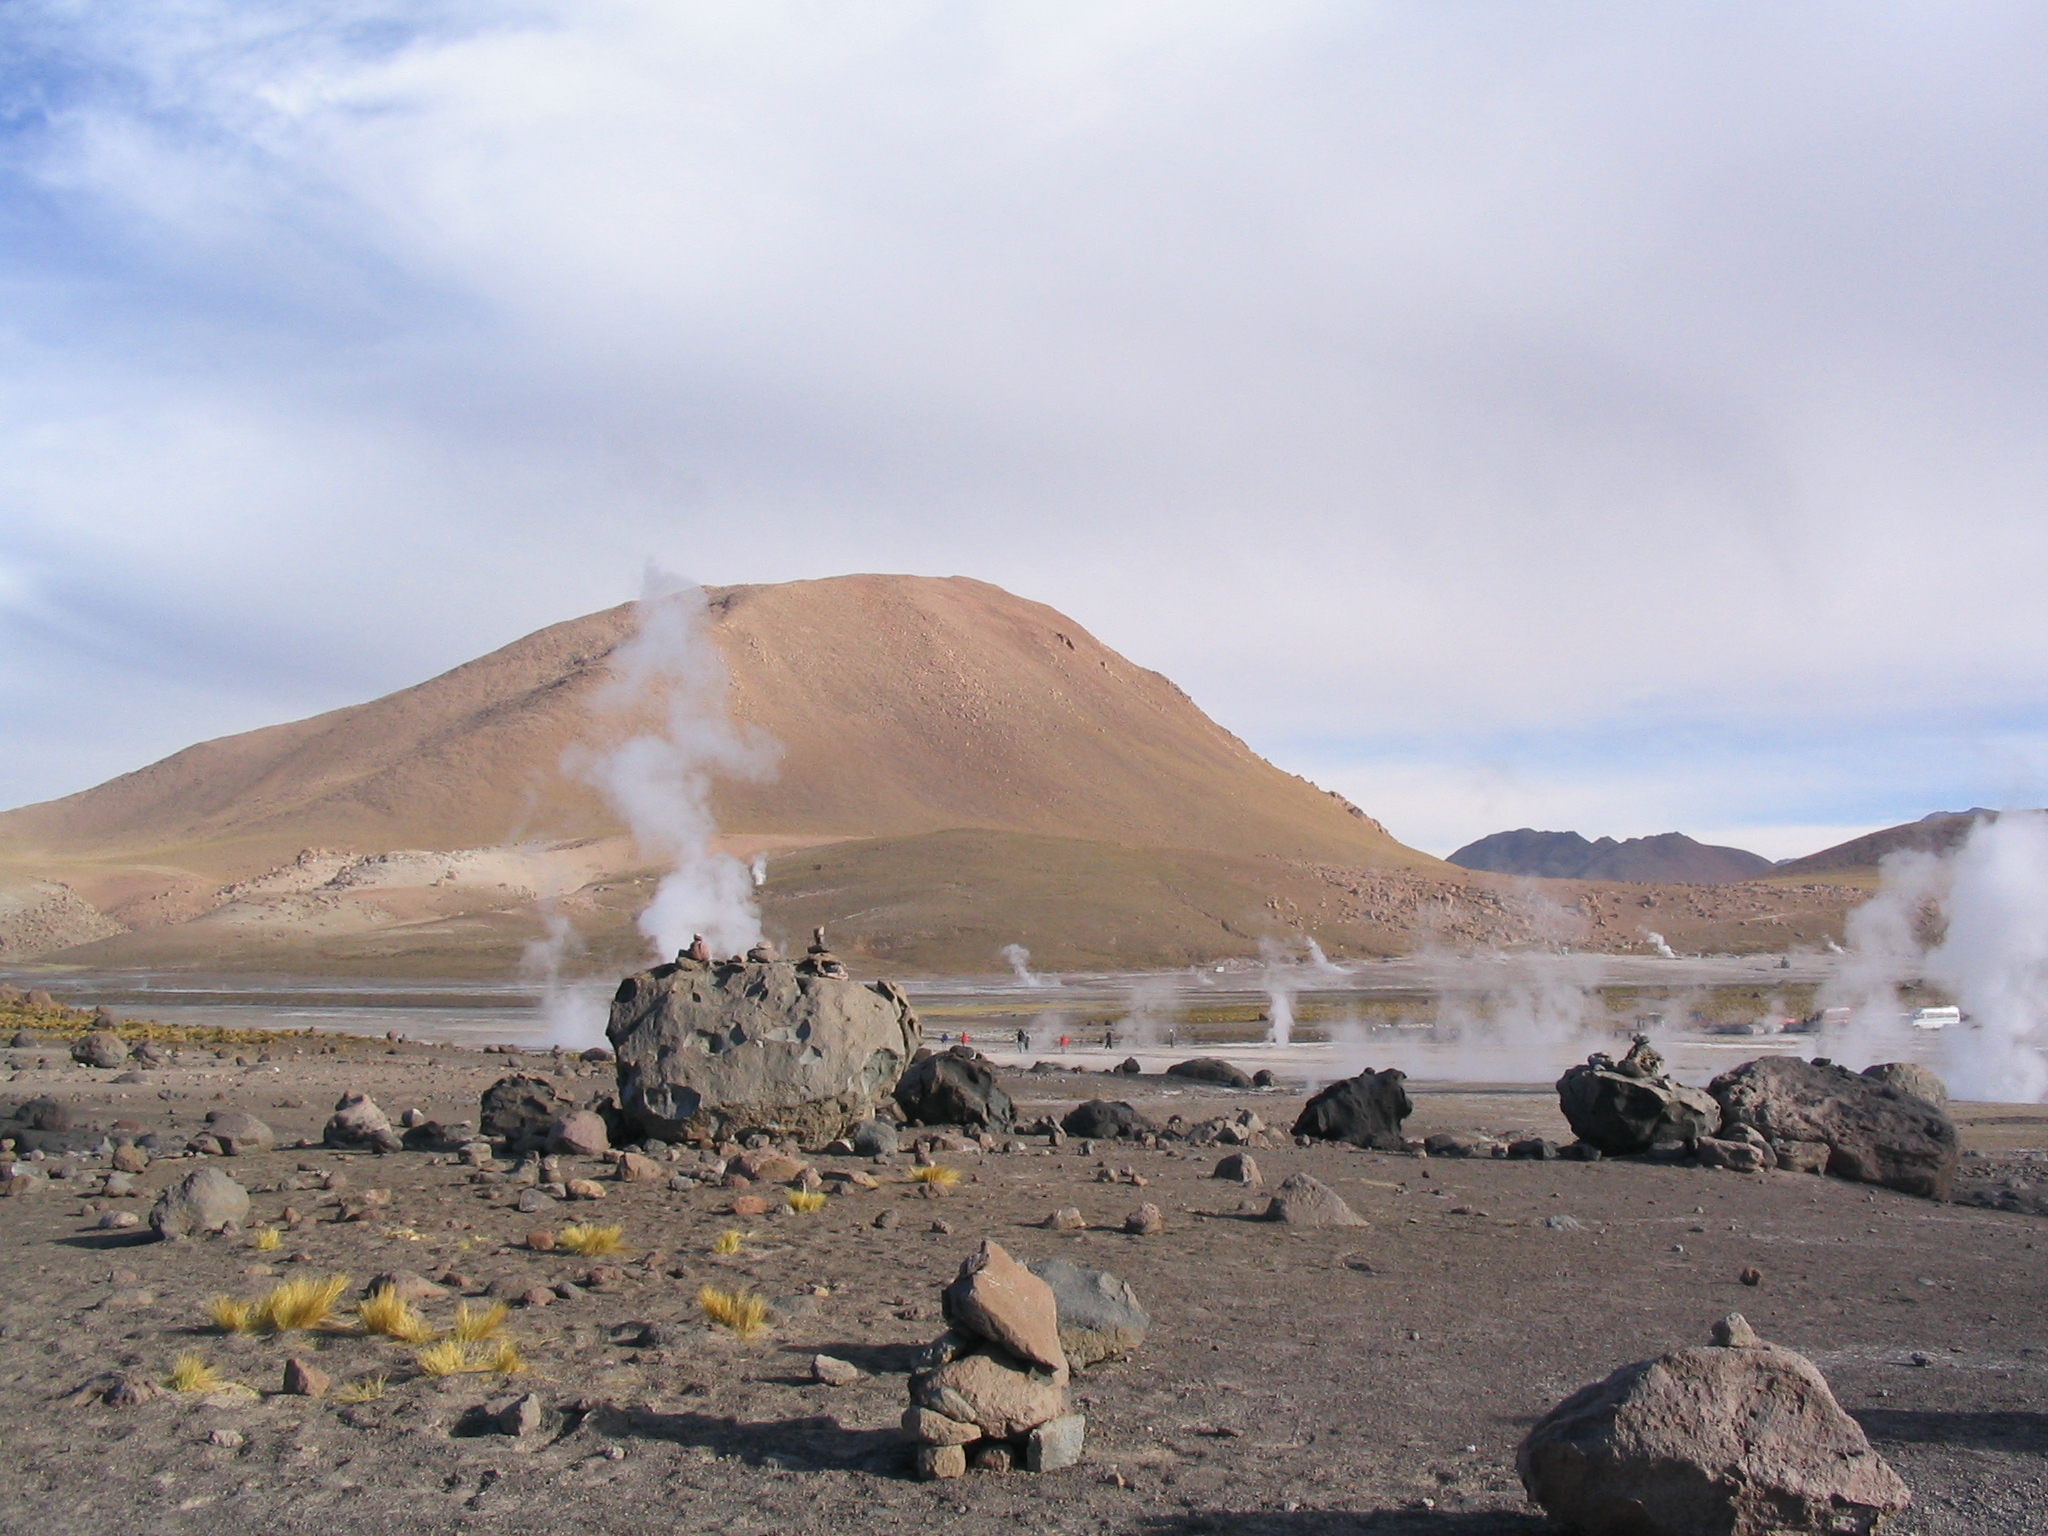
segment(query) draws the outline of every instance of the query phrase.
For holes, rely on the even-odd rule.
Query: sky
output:
[[[1349,795],[1406,841],[1439,853],[1510,826],[1624,836],[1679,830],[1783,858],[1933,810],[2048,800],[2048,278],[2048,12],[2037,5],[1834,3],[980,3],[580,0],[573,4],[12,0],[0,18],[0,805],[67,794],[200,740],[373,697],[636,591],[648,559],[713,584],[880,570],[977,576],[1064,610],[1284,766]]]

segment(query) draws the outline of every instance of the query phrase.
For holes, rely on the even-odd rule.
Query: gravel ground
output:
[[[873,1174],[883,1187],[833,1198],[823,1213],[734,1220],[727,1191],[606,1182],[606,1200],[523,1216],[449,1157],[284,1150],[218,1162],[252,1188],[263,1225],[293,1206],[306,1218],[270,1253],[241,1238],[162,1244],[95,1229],[98,1211],[63,1187],[0,1203],[7,1282],[0,1294],[0,1530],[110,1533],[530,1531],[790,1533],[880,1531],[1490,1535],[1554,1530],[1525,1503],[1512,1471],[1514,1447],[1533,1419],[1568,1392],[1628,1361],[1706,1339],[1713,1319],[1740,1309],[1765,1337],[1809,1354],[1916,1493],[1901,1536],[2048,1531],[2048,1328],[2043,1308],[2048,1229],[2031,1212],[1937,1204],[1815,1177],[1643,1165],[1428,1160],[1323,1147],[1254,1149],[1269,1184],[1302,1169],[1332,1184],[1372,1226],[1308,1232],[1244,1218],[1244,1191],[1207,1177],[1221,1151],[1049,1150],[1035,1138],[1023,1154],[954,1156],[966,1181],[938,1200],[905,1181],[909,1161],[817,1160]],[[912,1482],[897,1427],[911,1350],[938,1332],[938,1289],[985,1235],[1028,1260],[1061,1253],[1129,1279],[1155,1322],[1139,1355],[1077,1375],[1074,1392],[1091,1425],[1086,1459],[1069,1472]],[[376,1043],[325,1054],[300,1043],[179,1061],[132,1084],[47,1054],[14,1052],[13,1098],[51,1093],[86,1117],[190,1134],[208,1109],[247,1109],[288,1137],[312,1136],[345,1088],[440,1119],[474,1119],[477,1091],[508,1067],[502,1056]],[[277,1339],[219,1335],[205,1321],[209,1296],[257,1294],[280,1277],[400,1270],[463,1276],[472,1295],[496,1282],[561,1286],[570,1299],[514,1311],[507,1328],[532,1365],[520,1378],[418,1376],[404,1347],[344,1332]],[[1302,1096],[1178,1089],[1160,1079],[1011,1077],[1025,1120],[1098,1092],[1189,1119],[1248,1106],[1285,1127]],[[1421,1090],[1409,1129],[1560,1132],[1553,1098],[1521,1091]],[[86,1389],[112,1371],[159,1379],[188,1350],[258,1395],[163,1394],[132,1408],[109,1408]],[[583,1216],[623,1225],[629,1260],[591,1290],[589,1262],[526,1249],[525,1234]],[[783,1320],[749,1345],[703,1326],[695,1299],[700,1285],[743,1283],[777,1300]],[[1967,1140],[2015,1169],[2048,1141],[2048,1115],[1963,1106]],[[346,1381],[386,1373],[384,1397],[352,1406],[277,1392],[292,1352]],[[550,1408],[543,1432],[523,1439],[470,1431],[479,1404],[530,1389]],[[341,1224],[332,1191],[278,1188],[331,1174],[393,1194],[388,1216]],[[812,1383],[807,1362],[824,1351],[868,1373],[846,1388]],[[1115,1229],[1142,1200],[1166,1210],[1166,1232],[1137,1238]],[[168,1158],[143,1173],[132,1210],[196,1163]],[[1036,1224],[1061,1205],[1079,1206],[1093,1229],[1057,1234]],[[715,1238],[735,1226],[748,1234],[739,1254],[714,1255]],[[604,1088],[608,1069],[576,1067],[578,1093]],[[1103,1168],[1131,1170],[1146,1183],[1099,1182]],[[424,1306],[444,1322],[455,1297]]]

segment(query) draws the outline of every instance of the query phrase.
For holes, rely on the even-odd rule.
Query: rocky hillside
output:
[[[1685,884],[1709,884],[1750,880],[1774,872],[1773,864],[1760,856],[1737,848],[1703,844],[1677,832],[1617,841],[1609,836],[1590,841],[1576,832],[1551,832],[1525,829],[1490,834],[1452,853],[1448,862],[1466,869],[1538,878]]]

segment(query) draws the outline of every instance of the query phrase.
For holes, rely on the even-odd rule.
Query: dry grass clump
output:
[[[242,1334],[309,1330],[338,1324],[332,1308],[350,1283],[347,1275],[334,1275],[323,1279],[305,1278],[280,1283],[264,1296],[253,1302],[222,1295],[211,1298],[206,1307],[210,1322],[221,1331]]]
[[[501,1301],[494,1302],[487,1308],[473,1313],[467,1301],[458,1304],[451,1330],[451,1338],[465,1343],[480,1342],[493,1338],[503,1325],[509,1313],[507,1305]]]
[[[413,1358],[421,1371],[432,1378],[466,1373],[495,1372],[501,1374],[514,1374],[526,1370],[527,1364],[516,1345],[508,1340],[501,1340],[488,1350],[479,1349],[473,1343],[455,1339],[448,1339],[418,1350]]]
[[[346,1405],[365,1403],[378,1400],[385,1396],[388,1386],[388,1374],[378,1373],[348,1382],[337,1388],[333,1394],[334,1401]]]
[[[348,1275],[337,1274],[321,1279],[309,1277],[280,1283],[256,1304],[256,1324],[270,1332],[308,1331],[338,1323],[332,1309],[350,1284]]]
[[[617,1225],[603,1226],[594,1224],[574,1223],[563,1228],[556,1238],[558,1247],[586,1258],[595,1258],[616,1254],[622,1251],[623,1228]]]
[[[718,1255],[731,1255],[739,1252],[743,1241],[742,1233],[737,1229],[727,1229],[721,1233],[712,1246],[711,1253]]]
[[[282,1234],[277,1228],[265,1227],[257,1230],[253,1236],[251,1245],[256,1251],[269,1252],[278,1250],[282,1244]]]
[[[175,1392],[210,1392],[225,1384],[218,1372],[197,1354],[188,1353],[177,1356],[165,1381],[166,1386]]]
[[[699,1290],[698,1301],[703,1315],[714,1325],[726,1328],[741,1340],[750,1340],[765,1328],[768,1310],[766,1299],[741,1287],[726,1290],[706,1285]]]
[[[950,1187],[958,1184],[962,1177],[960,1170],[945,1164],[931,1164],[933,1165],[912,1168],[909,1172],[909,1178],[914,1182]]]
[[[357,1319],[366,1331],[410,1344],[425,1344],[434,1338],[433,1328],[390,1286],[380,1288],[357,1307]]]
[[[828,1202],[828,1196],[822,1191],[807,1191],[791,1189],[785,1192],[785,1200],[789,1211],[800,1214],[812,1214],[823,1210]]]
[[[206,1304],[209,1321],[222,1332],[244,1334],[256,1331],[256,1305],[225,1295],[217,1295]]]

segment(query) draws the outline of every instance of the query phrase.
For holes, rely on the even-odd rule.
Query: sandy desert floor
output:
[[[883,1530],[1479,1536],[1552,1530],[1524,1501],[1511,1462],[1530,1422],[1566,1393],[1628,1361],[1705,1339],[1713,1319],[1740,1309],[1766,1337],[1808,1353],[1916,1494],[1893,1530],[1922,1536],[2048,1531],[2048,1225],[2031,1213],[1925,1201],[1809,1175],[1744,1175],[1649,1164],[1429,1160],[1327,1147],[1256,1150],[1268,1184],[1299,1168],[1333,1184],[1372,1226],[1311,1232],[1244,1218],[1245,1191],[1207,1177],[1221,1151],[1062,1150],[1029,1137],[1022,1153],[953,1156],[966,1180],[939,1200],[906,1181],[909,1164],[843,1160],[882,1181],[815,1214],[734,1220],[727,1191],[606,1182],[607,1199],[528,1216],[447,1155],[284,1150],[218,1162],[253,1190],[256,1224],[304,1216],[269,1253],[245,1235],[168,1244],[96,1227],[103,1206],[137,1211],[196,1160],[159,1159],[127,1200],[79,1199],[64,1182],[0,1204],[7,1282],[0,1289],[0,1529],[23,1532],[825,1532]],[[1060,1253],[1127,1278],[1154,1319],[1143,1351],[1076,1376],[1091,1435],[1079,1468],[915,1483],[897,1427],[911,1352],[938,1332],[938,1290],[984,1235],[1029,1260]],[[389,1111],[474,1121],[478,1091],[513,1065],[504,1057],[445,1047],[297,1041],[183,1056],[126,1084],[48,1048],[10,1051],[12,1100],[50,1093],[83,1118],[189,1136],[211,1108],[253,1111],[286,1138],[314,1137],[341,1091],[365,1090]],[[460,1294],[556,1285],[563,1299],[514,1311],[507,1328],[531,1364],[522,1377],[421,1377],[404,1346],[343,1331],[272,1338],[222,1335],[206,1323],[208,1297],[256,1294],[284,1276],[347,1273],[354,1285],[396,1268],[444,1278]],[[1061,1073],[1007,1078],[1025,1122],[1097,1093],[1192,1119],[1248,1106],[1284,1128],[1302,1095],[1195,1090],[1167,1081]],[[2023,1189],[2048,1162],[2048,1112],[1960,1105],[1973,1177]],[[1563,1131],[1548,1091],[1422,1088],[1409,1130]],[[254,1392],[166,1394],[120,1409],[95,1399],[109,1372],[157,1380],[187,1351]],[[703,1283],[744,1283],[777,1300],[782,1321],[749,1345],[704,1327],[694,1298]],[[526,1233],[585,1217],[623,1225],[629,1258],[591,1287],[592,1263],[527,1249]],[[384,1373],[385,1395],[356,1405],[280,1393],[285,1356],[303,1354],[344,1383]],[[544,1431],[522,1439],[471,1431],[477,1405],[530,1389],[549,1405]],[[324,1174],[392,1194],[388,1215],[340,1223]],[[609,1085],[609,1069],[530,1056],[587,1095]],[[814,1384],[807,1365],[824,1351],[867,1373],[851,1387]],[[1141,1238],[1115,1230],[1142,1200],[1166,1210],[1167,1231]],[[1037,1224],[1067,1204],[1084,1211],[1092,1230],[1057,1234]],[[737,1255],[710,1250],[734,1226],[747,1234]],[[1146,1183],[1100,1182],[1103,1167],[1132,1170]],[[455,1295],[424,1307],[444,1324]]]

